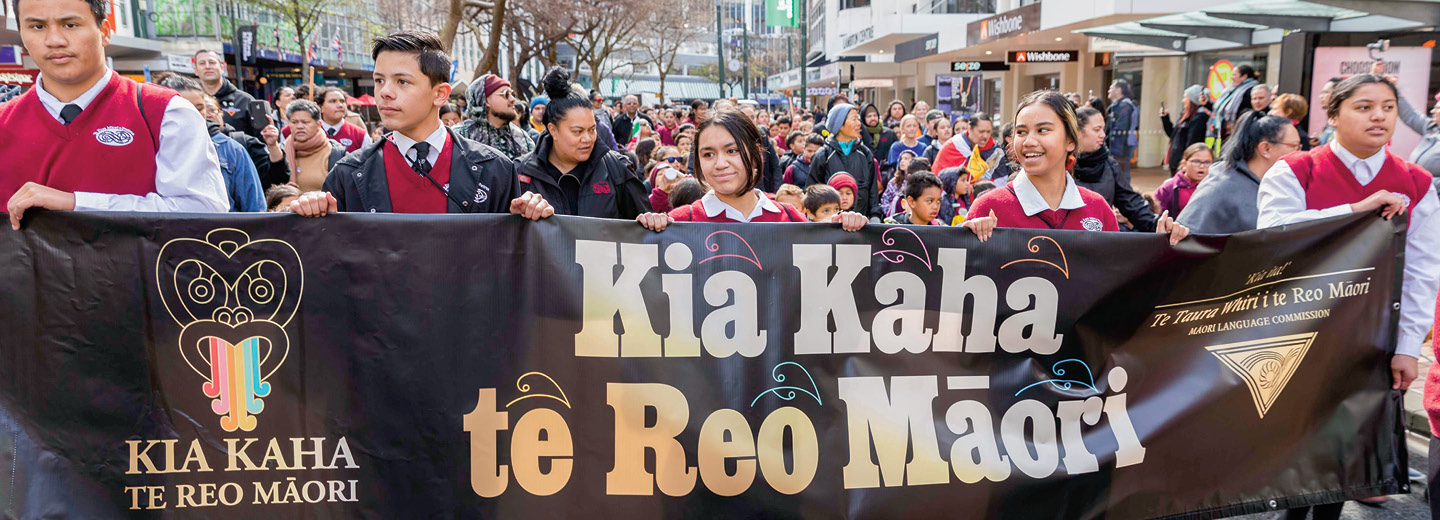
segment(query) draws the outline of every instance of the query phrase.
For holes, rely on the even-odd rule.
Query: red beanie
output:
[[[852,191],[852,193],[858,193],[858,185],[854,178],[845,173],[837,173],[832,176],[828,182],[829,185],[837,190],[844,187],[849,187]]]
[[[497,90],[503,87],[510,86],[510,83],[497,75],[491,74],[487,74],[482,78],[483,82],[483,88],[484,96],[488,97]]]

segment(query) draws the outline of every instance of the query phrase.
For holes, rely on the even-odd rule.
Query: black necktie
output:
[[[337,132],[337,128],[331,128],[326,130],[327,135],[331,137],[335,136]]]
[[[416,159],[411,163],[416,172],[422,175],[428,175],[431,169],[431,164],[428,157],[430,146],[427,142],[419,142],[414,145],[413,149],[416,154]]]
[[[82,112],[82,108],[75,104],[68,104],[62,108],[60,115],[65,125],[70,124]]]

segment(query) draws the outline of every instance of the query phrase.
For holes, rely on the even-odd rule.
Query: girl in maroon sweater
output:
[[[1015,119],[1012,147],[1013,155],[1019,159],[1023,175],[1018,175],[1005,187],[992,190],[980,197],[969,211],[970,215],[994,216],[998,219],[997,226],[1004,227],[1038,229],[1061,229],[1095,231],[1118,231],[1118,225],[1112,209],[1101,195],[1077,185],[1067,170],[1073,166],[1079,128],[1073,105],[1056,91],[1037,91],[1025,97],[1021,102]],[[1156,232],[1169,234],[1171,245],[1176,244],[1190,232],[1187,227],[1175,223],[1168,213],[1162,214]]]
[[[801,211],[786,203],[775,202],[758,189],[764,160],[759,144],[763,138],[747,117],[735,110],[722,110],[700,124],[691,155],[697,176],[711,188],[701,199],[689,205],[676,208],[667,213],[648,213],[638,216],[636,220],[652,231],[662,231],[671,221],[716,222],[809,222]],[[847,212],[832,217],[832,222],[839,222],[846,231],[855,231],[864,226],[866,219],[857,213]]]

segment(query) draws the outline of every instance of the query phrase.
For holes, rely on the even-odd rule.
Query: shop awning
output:
[[[1076,33],[1179,52],[1191,52],[1278,43],[1287,31],[1329,32],[1334,31],[1376,32],[1408,29],[1440,24],[1440,0],[1246,0],[1205,9],[1077,30]]]

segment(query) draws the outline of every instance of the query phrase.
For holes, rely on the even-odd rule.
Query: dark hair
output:
[[[992,129],[994,126],[994,122],[986,113],[982,112],[977,112],[972,114],[971,113],[969,121],[972,127],[977,123],[983,121],[992,123]]]
[[[931,167],[931,161],[924,157],[915,157],[909,166],[907,172],[911,174],[924,171],[929,171]]]
[[[749,118],[737,109],[728,108],[716,112],[710,117],[699,123],[696,139],[692,141],[691,157],[700,158],[699,135],[709,128],[718,126],[726,130],[734,140],[739,148],[741,161],[747,177],[742,193],[752,191],[759,185],[763,177],[764,157],[761,143],[765,139]],[[703,180],[704,176],[700,161],[696,160],[693,165],[695,176]]]
[[[548,71],[542,80],[542,84],[545,92],[550,99],[542,119],[542,125],[558,125],[572,109],[582,108],[588,111],[592,109],[591,101],[576,94],[571,87],[569,71],[565,67],[555,66]]]
[[[977,200],[983,194],[996,188],[996,185],[990,181],[983,181],[972,184],[972,195],[971,193],[972,200]]]
[[[1133,98],[1133,90],[1130,84],[1125,79],[1118,79],[1113,81],[1112,86],[1119,88],[1121,92],[1122,98]]]
[[[643,158],[648,162],[651,155],[656,148],[657,143],[654,139],[646,138],[638,141],[634,150],[638,158]]]
[[[1254,68],[1249,64],[1243,64],[1237,67],[1235,71],[1237,75],[1242,75],[1248,78],[1257,78],[1257,74]]]
[[[772,123],[775,125],[781,125],[779,124],[792,125],[794,121],[788,116],[780,116]]]
[[[289,119],[294,113],[303,111],[310,115],[318,123],[321,119],[321,110],[315,102],[301,98],[293,101],[286,107],[286,118]]]
[[[1101,113],[1105,113],[1105,102],[1099,98],[1092,96],[1086,101],[1085,105],[1092,107]],[[1068,98],[1066,101],[1069,102]]]
[[[907,177],[904,187],[904,197],[908,199],[919,199],[923,194],[926,189],[933,187],[944,191],[944,186],[934,174],[929,172],[916,172]]]
[[[463,118],[463,111],[456,105],[452,103],[446,103],[440,107],[439,112],[439,116],[443,116],[447,114],[455,114]]]
[[[806,139],[806,144],[813,144],[819,146],[825,146],[825,138],[817,134],[811,133]]]
[[[672,208],[677,208],[690,205],[704,196],[706,191],[702,183],[693,177],[687,177],[682,179],[673,187],[669,195],[669,199]]]
[[[307,84],[302,84],[297,87],[295,91],[297,99],[304,99],[308,97],[313,97],[313,94],[311,86]]]
[[[106,18],[109,11],[109,0],[85,0],[90,8],[90,11],[96,22],[97,26],[103,27]],[[13,6],[12,17],[19,18],[19,6],[20,0],[13,0]]]
[[[791,131],[788,135],[785,141],[787,146],[793,146],[796,140],[805,136],[806,135],[799,131]]]
[[[1000,131],[1001,141],[1002,143],[1013,136],[1014,127],[1013,122],[1008,122],[1001,126]]]
[[[1017,106],[1015,120],[1022,110],[1032,105],[1045,105],[1054,111],[1059,118],[1068,140],[1078,146],[1079,140],[1079,121],[1073,104],[1056,90],[1039,90],[1031,93],[1024,97]],[[1020,156],[1012,151],[1012,156]]]
[[[1093,117],[1102,116],[1101,112],[1090,106],[1084,106],[1075,110],[1077,128],[1082,128],[1088,125]]]
[[[330,86],[332,87],[321,87],[316,94],[316,104],[323,105],[327,100],[328,96],[332,93],[339,92],[342,96],[342,100],[348,100],[349,94],[339,87]]]
[[[708,104],[706,101],[699,99],[691,101],[690,106],[692,110],[697,110],[701,108],[707,108]]]
[[[1278,143],[1284,133],[1285,128],[1294,126],[1289,119],[1278,116],[1264,116],[1256,118],[1244,118],[1231,137],[1225,140],[1221,153],[1221,159],[1233,166],[1246,162],[1254,157],[1258,145],[1263,142]],[[1254,172],[1258,175],[1263,175],[1263,172]]]
[[[372,60],[377,58],[381,52],[400,52],[416,56],[421,73],[429,79],[432,87],[449,81],[451,70],[451,60],[439,38],[433,33],[421,31],[409,30],[394,33],[372,40]]]
[[[818,213],[819,209],[825,205],[830,204],[840,205],[840,194],[835,188],[823,183],[817,183],[806,187],[804,191],[803,204],[805,210],[811,214]]]
[[[265,193],[267,208],[272,211],[275,210],[282,200],[286,197],[294,196],[297,197],[302,194],[299,188],[290,184],[276,184],[268,188]]]
[[[1360,88],[1373,84],[1381,84],[1388,88],[1398,101],[1399,98],[1398,91],[1394,85],[1381,76],[1366,73],[1347,78],[1336,85],[1328,98],[1325,108],[1327,117],[1334,117],[1338,115],[1343,102],[1356,94]]]
[[[179,93],[192,92],[196,92],[205,93],[198,81],[178,74],[170,74],[158,81],[157,84],[163,87],[171,89]]]

